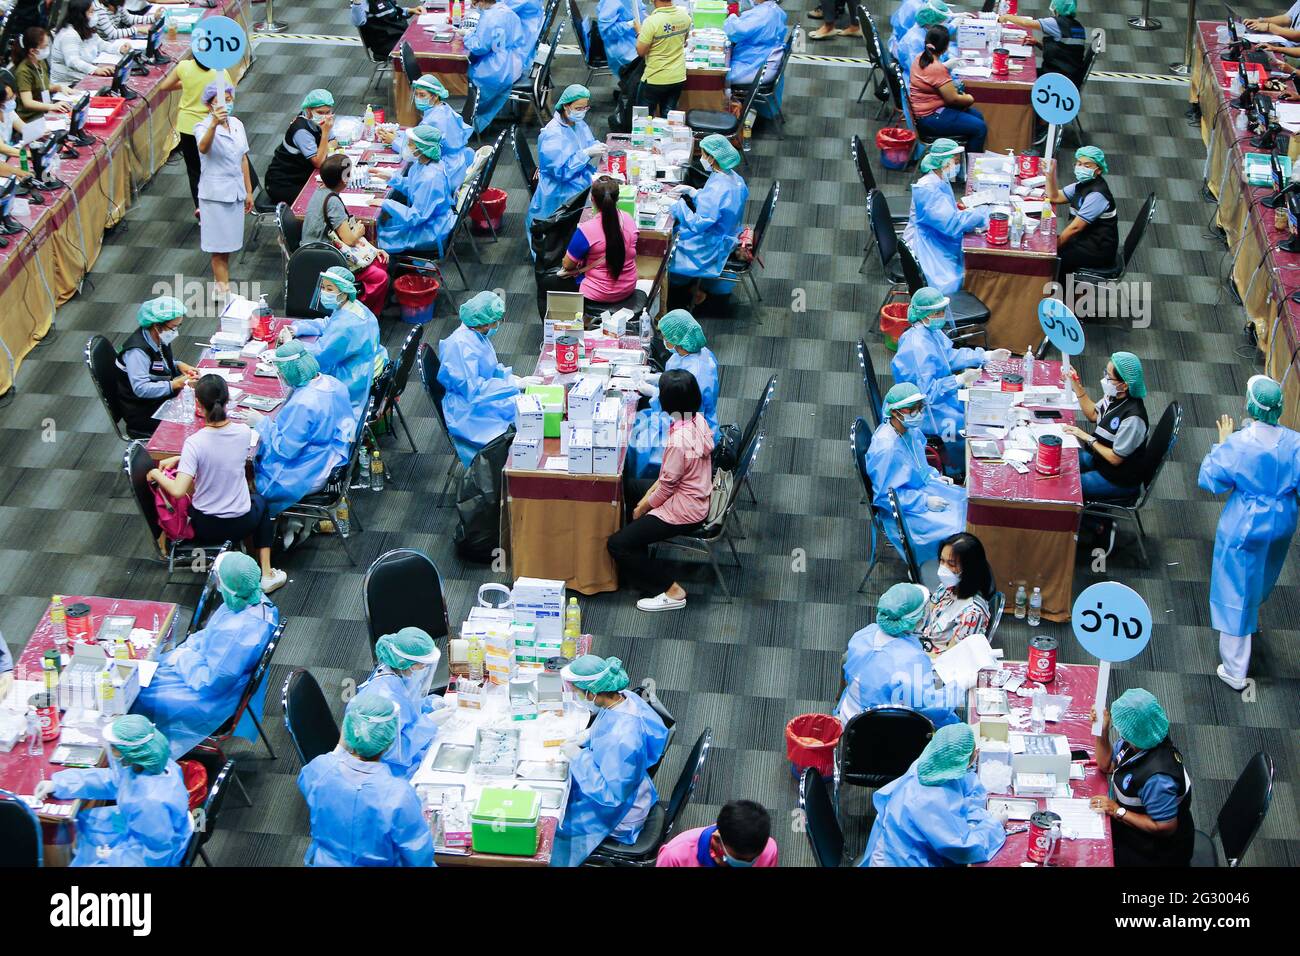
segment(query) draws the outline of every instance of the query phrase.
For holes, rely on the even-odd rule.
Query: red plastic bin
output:
[[[842,734],[843,727],[839,719],[831,715],[817,714],[803,714],[790,720],[785,729],[786,752],[792,766],[792,771],[797,778],[805,768],[813,767],[824,777],[832,774],[835,749]]]
[[[89,109],[112,109],[112,113],[105,119],[99,119],[94,115],[88,112],[86,118],[85,125],[89,127],[106,127],[115,122],[122,115],[126,102],[125,98],[113,96],[92,96],[89,102]]]

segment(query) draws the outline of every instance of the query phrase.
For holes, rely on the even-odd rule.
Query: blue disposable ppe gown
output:
[[[218,729],[234,712],[279,620],[279,610],[266,599],[236,612],[223,605],[214,611],[204,627],[192,635],[180,646],[164,654],[149,686],[141,689],[131,711],[149,718],[168,739],[172,758],[180,758]],[[267,688],[264,680],[241,719],[236,735],[255,740],[256,730],[249,712],[261,717]]]
[[[321,375],[293,392],[278,416],[262,418],[256,426],[260,439],[255,465],[255,485],[267,502],[269,513],[274,517],[304,497],[323,488],[332,470],[346,461],[358,428],[346,388],[339,380],[327,375]]]
[[[925,396],[924,416],[922,430],[924,434],[937,436],[946,442],[957,442],[965,425],[965,408],[957,396],[960,387],[954,373],[981,365],[986,351],[980,348],[956,348],[942,329],[932,329],[919,322],[914,324],[900,336],[896,355],[891,362],[891,371],[894,381],[915,384]]]
[[[639,0],[597,0],[597,27],[604,46],[610,69],[616,81],[621,70],[637,56],[636,49],[637,34],[633,22],[645,20],[647,14],[644,4]]]
[[[442,698],[422,693],[432,675],[428,670],[410,671],[406,678],[380,663],[358,690],[369,689],[392,701],[398,710],[399,729],[397,738],[383,756],[382,761],[401,777],[408,778],[415,773],[438,732],[437,724],[429,716],[444,705]]]
[[[684,198],[678,199],[671,207],[672,214],[679,223],[678,238],[670,271],[679,276],[712,278],[720,275],[738,239],[749,190],[743,178],[734,171],[717,170],[711,173],[704,187],[694,194],[695,210],[691,210]]]
[[[391,181],[392,188],[401,191],[406,201],[401,202],[391,196],[382,202],[377,233],[380,247],[391,254],[415,250],[444,252],[444,244],[455,222],[456,190],[441,163],[412,161],[401,176]]]
[[[477,451],[503,433],[515,421],[515,401],[520,389],[511,381],[512,370],[498,362],[495,350],[486,336],[462,324],[439,344],[440,370],[437,378],[446,390],[442,403],[444,418],[461,462],[468,467]]]
[[[928,786],[920,782],[915,761],[905,774],[875,792],[873,801],[878,815],[860,866],[932,867],[981,863],[992,859],[1003,846],[1006,836],[1004,825],[985,808],[987,792],[974,771],[968,771],[961,778]]]
[[[505,5],[509,7],[517,16],[530,51],[535,49],[538,42],[543,15],[542,5],[536,0],[504,0]]]
[[[473,161],[474,150],[467,145],[474,131],[449,104],[441,102],[423,111],[419,126],[438,128],[442,135],[440,162],[453,191],[458,189],[463,184],[466,172]],[[405,130],[397,133],[390,145],[394,153],[403,154],[407,140],[407,134]],[[390,188],[403,180],[406,170],[401,176],[392,178],[389,183]]]
[[[464,38],[464,45],[469,55],[468,76],[479,90],[479,100],[474,128],[480,132],[488,127],[507,100],[512,86],[529,64],[526,59],[531,46],[517,15],[504,3],[496,3],[489,9],[482,11],[474,31]]]
[[[1258,607],[1269,596],[1279,576],[1297,526],[1297,494],[1300,489],[1300,434],[1285,427],[1254,422],[1229,436],[1225,442],[1214,445],[1201,464],[1198,481],[1201,488],[1215,494],[1230,493],[1217,526],[1210,597],[1212,626],[1218,631],[1237,637],[1251,636],[1258,628]]]
[[[896,494],[906,522],[918,565],[936,559],[942,540],[965,529],[967,496],[965,488],[941,482],[939,472],[926,462],[925,445],[920,429],[906,429],[904,435],[899,436],[887,419],[873,434],[871,445],[866,456],[866,468],[872,482],[875,508],[883,514],[887,537],[901,556],[903,551],[896,524],[891,515],[888,493],[892,489]],[[926,500],[931,497],[942,498],[948,506],[940,511],[930,511]]]
[[[904,0],[890,17],[891,33],[889,44],[889,51],[897,57],[898,42],[916,23],[916,16],[921,7],[926,4],[926,0]]]
[[[848,644],[843,667],[846,686],[834,714],[844,723],[862,711],[881,705],[900,705],[919,711],[932,721],[936,728],[960,721],[953,709],[961,692],[947,688],[935,689],[932,663],[915,634],[907,633],[890,636],[874,623],[855,633]]]
[[[622,690],[623,704],[600,710],[588,731],[590,738],[570,764],[571,784],[566,814],[557,832],[550,866],[578,867],[605,838],[612,836],[619,842],[632,845],[640,835],[647,814],[659,797],[647,771],[663,756],[669,734],[660,716],[638,695]]]
[[[949,296],[961,289],[964,275],[963,236],[976,228],[987,226],[991,209],[988,205],[969,210],[959,210],[951,187],[938,175],[929,173],[913,185],[910,217],[903,236],[913,250],[930,286]]]
[[[303,860],[308,866],[434,867],[434,845],[420,799],[408,781],[383,761],[364,761],[340,748],[314,758],[300,772],[297,783],[309,808],[312,841]]]
[[[347,300],[324,319],[297,320],[293,325],[295,336],[317,336],[302,343],[306,349],[316,357],[321,373],[334,377],[346,386],[354,417],[358,422],[365,411],[374,377],[379,369],[378,358],[383,351],[377,319],[367,306],[357,300]]]
[[[188,796],[180,766],[173,760],[168,760],[162,772],[155,774],[138,773],[135,769],[123,766],[113,757],[108,768],[63,770],[52,775],[53,793],[58,798],[115,801],[115,805],[84,810],[77,818],[79,837],[72,866],[87,866],[96,863],[96,846],[106,845],[124,862],[128,859],[153,867],[178,866],[182,860],[193,829]]]
[[[538,139],[538,183],[526,213],[525,236],[531,236],[531,224],[535,218],[545,218],[551,216],[567,201],[587,189],[592,183],[597,168],[585,151],[597,143],[585,120],[578,120],[570,126],[564,123],[557,112],[540,132]]]
[[[784,45],[787,26],[787,14],[775,0],[768,0],[725,19],[723,29],[732,45],[728,80],[730,84],[746,86],[754,82],[760,82],[770,59],[775,64]],[[761,104],[756,107],[760,115],[770,119],[776,116],[783,98],[784,77],[774,90],[774,104]]]

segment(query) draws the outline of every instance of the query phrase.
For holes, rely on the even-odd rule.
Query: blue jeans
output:
[[[1096,458],[1090,450],[1081,450],[1079,458],[1081,474],[1082,496],[1085,501],[1131,501],[1137,494],[1138,487],[1118,485],[1112,482],[1097,471]]]
[[[984,151],[987,134],[987,124],[977,106],[964,109],[945,107],[930,116],[916,118],[916,123],[920,132],[927,138],[940,137],[957,137],[965,140],[968,153],[978,153]]]

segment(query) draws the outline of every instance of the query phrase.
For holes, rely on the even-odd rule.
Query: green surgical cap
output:
[[[328,89],[318,88],[308,92],[302,101],[300,107],[300,111],[304,111],[309,109],[325,107],[333,108],[335,104],[334,98]]]
[[[918,404],[923,401],[923,395],[918,387],[914,383],[906,382],[900,382],[892,386],[885,395],[883,409],[886,414],[896,409]]]
[[[315,357],[300,342],[293,340],[277,348],[274,354],[275,362],[284,381],[293,388],[298,388],[315,378],[320,372],[319,364]]]
[[[924,587],[909,583],[900,583],[892,586],[883,594],[878,603],[876,618],[877,625],[889,635],[894,636],[914,630],[924,615],[928,594]]]
[[[659,322],[659,328],[665,344],[679,346],[691,353],[698,353],[706,344],[706,337],[697,320],[685,309],[675,309],[664,315]]]
[[[596,655],[587,654],[578,658],[565,668],[563,676],[580,689],[592,693],[607,693],[621,691],[631,683],[620,659],[616,657],[602,658]]]
[[[357,299],[358,287],[352,272],[343,266],[333,266],[321,273],[321,279],[328,279],[350,300]]]
[[[948,160],[958,156],[962,153],[962,147],[953,140],[945,138],[936,139],[921,161],[920,166],[922,172],[930,172],[940,169]]]
[[[1169,721],[1161,705],[1149,691],[1139,688],[1134,688],[1127,691],[1112,703],[1110,710],[1112,724],[1124,740],[1142,750],[1149,750],[1159,745],[1168,735]]]
[[[417,126],[408,131],[408,143],[415,149],[431,160],[436,161],[441,160],[443,134],[436,126]]]
[[[500,320],[504,316],[505,308],[502,298],[494,292],[484,291],[477,294],[460,306],[459,311],[459,318],[467,326],[476,327],[490,324]]]
[[[416,663],[437,663],[441,655],[437,649],[433,640],[424,630],[414,627],[406,627],[393,634],[384,635],[376,642],[375,654],[378,661],[394,670],[406,670]]]
[[[557,109],[575,101],[583,99],[590,99],[591,95],[588,88],[579,84],[570,84],[562,93],[557,102]]]
[[[1103,174],[1109,173],[1108,164],[1104,152],[1099,148],[1095,146],[1085,146],[1078,148],[1075,152],[1075,159],[1087,159],[1097,164]]]
[[[1055,13],[1062,16],[1073,16],[1077,11],[1077,0],[1052,0],[1050,7],[1051,12]]]
[[[140,768],[143,773],[157,774],[163,771],[169,758],[169,744],[167,738],[145,716],[131,714],[119,717],[113,721],[105,731],[104,738],[121,752],[123,762]]]
[[[1113,353],[1110,359],[1123,382],[1127,384],[1129,393],[1135,397],[1142,398],[1146,396],[1147,392],[1143,369],[1140,361],[1136,355],[1130,352],[1124,351]]]
[[[915,22],[919,25],[925,27],[933,25],[946,23],[951,15],[951,9],[941,0],[928,0],[927,4],[917,11]]]
[[[1282,415],[1284,401],[1282,387],[1278,382],[1264,375],[1256,375],[1249,378],[1246,393],[1246,410],[1248,415],[1257,421],[1269,424],[1276,424]]]
[[[731,170],[738,166],[741,161],[741,157],[729,140],[719,134],[710,134],[701,141],[700,148],[713,158],[722,170]]]
[[[353,698],[346,707],[342,724],[342,740],[345,747],[363,758],[372,759],[384,753],[392,744],[398,734],[398,713],[396,703],[375,691],[365,691]]]
[[[218,559],[216,570],[218,586],[225,604],[233,612],[238,612],[249,606],[260,602],[262,594],[261,587],[262,574],[258,562],[247,554],[232,551],[222,554]]]
[[[925,747],[917,762],[917,778],[924,786],[935,786],[948,781],[957,780],[966,774],[975,746],[975,738],[971,727],[965,723],[956,723],[940,728]]]
[[[441,81],[435,76],[430,74],[426,74],[417,79],[412,85],[413,90],[423,90],[433,94],[444,100],[448,99],[449,95],[448,91]]]
[[[914,323],[923,321],[933,314],[945,310],[950,303],[950,299],[934,288],[926,286],[920,289],[912,296],[908,311],[908,321]]]
[[[164,323],[187,316],[187,311],[184,305],[179,299],[169,296],[162,296],[143,302],[137,311],[137,322],[142,329],[153,325]]]

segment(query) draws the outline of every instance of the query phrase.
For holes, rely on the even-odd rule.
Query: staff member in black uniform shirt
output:
[[[299,113],[290,124],[281,144],[277,145],[267,171],[264,185],[267,196],[274,202],[293,203],[315,169],[319,168],[327,157],[334,117],[334,98],[328,90],[318,88],[310,91],[303,99]]]
[[[120,373],[117,385],[117,399],[130,437],[149,438],[159,424],[152,416],[161,405],[198,376],[197,369],[174,359],[170,345],[177,335],[187,309],[177,298],[162,296],[142,303],[137,313],[138,329],[131,334],[118,352],[116,365]]]
[[[1063,426],[1065,432],[1078,438],[1085,448],[1079,452],[1083,501],[1110,500],[1127,500],[1134,497],[1142,481],[1146,445],[1149,429],[1144,400],[1146,389],[1143,369],[1137,356],[1129,352],[1117,352],[1112,355],[1101,383],[1105,398],[1095,404],[1081,384],[1076,369],[1072,385],[1084,416],[1096,424],[1092,435],[1073,425]]]
[[[1039,74],[1050,73],[1059,73],[1070,79],[1078,89],[1082,86],[1085,55],[1088,45],[1087,31],[1075,16],[1077,9],[1077,0],[1052,0],[1049,9],[1055,16],[1041,19],[1012,15],[1002,15],[998,18],[1000,22],[1013,25],[1029,31],[1041,31],[1043,35],[1041,42],[1043,53]]]
[[[421,6],[404,9],[392,0],[350,0],[350,20],[358,29],[363,42],[373,58],[377,60],[386,59],[406,31],[410,16],[425,12]]]
[[[1058,237],[1059,274],[1063,282],[1065,276],[1081,269],[1113,269],[1118,263],[1119,241],[1116,203],[1104,178],[1109,169],[1104,153],[1096,146],[1084,146],[1075,151],[1074,181],[1063,190],[1058,187],[1054,162],[1047,165],[1046,200],[1056,205],[1068,203],[1072,219]]]
[[[1180,753],[1169,738],[1169,719],[1155,697],[1145,689],[1135,688],[1124,692],[1103,715],[1101,734],[1095,738],[1097,769],[1110,776],[1110,796],[1094,796],[1090,801],[1092,808],[1110,816],[1115,866],[1122,867],[1188,866],[1194,851],[1195,831],[1191,807],[1191,782]],[[1112,746],[1109,736],[1112,724],[1120,737]]]

